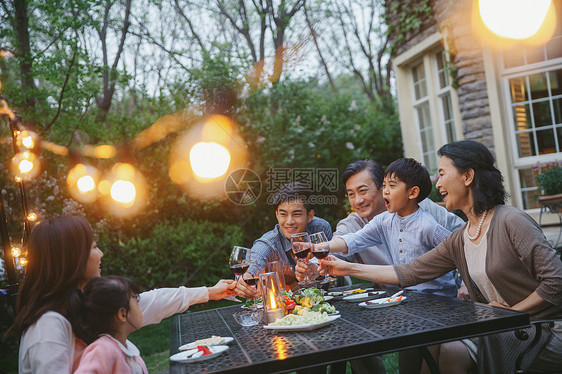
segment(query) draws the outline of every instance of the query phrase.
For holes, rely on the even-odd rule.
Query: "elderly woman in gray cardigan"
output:
[[[335,275],[349,275],[388,284],[398,284],[403,288],[433,279],[454,269],[458,270],[468,290],[471,300],[511,309],[528,312],[532,319],[550,318],[562,319],[562,263],[556,252],[548,242],[538,224],[529,216],[519,209],[504,205],[506,195],[501,174],[494,166],[494,158],[485,146],[473,141],[461,141],[445,145],[438,152],[441,157],[439,164],[439,179],[436,185],[442,195],[448,210],[461,209],[468,218],[467,224],[455,231],[435,248],[407,264],[392,266],[365,265],[345,262],[331,256],[323,261],[320,270]],[[474,371],[489,373],[512,373],[517,356],[529,342],[517,340],[513,331],[480,338],[442,344],[438,360],[441,372],[458,373]],[[541,341],[526,357],[522,368],[537,372],[559,371],[562,366],[562,323],[556,322],[553,327],[543,323]],[[342,239],[333,245],[346,246]],[[534,329],[528,329],[529,335],[534,336]]]

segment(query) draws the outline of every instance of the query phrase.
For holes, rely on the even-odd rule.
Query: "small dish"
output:
[[[212,346],[207,348],[211,351],[211,354],[204,355],[195,357],[190,357],[194,354],[193,350],[182,351],[171,356],[170,359],[172,361],[183,363],[197,362],[207,360],[216,356],[224,352],[229,349],[229,346],[218,345],[216,346]]]
[[[183,351],[196,348],[197,346],[201,345],[209,347],[219,345],[224,345],[228,344],[234,340],[234,338],[232,337],[219,337],[219,338],[223,339],[216,343],[206,344],[205,345],[204,339],[203,339],[186,344],[183,345],[178,348],[181,351]],[[217,341],[219,340],[218,338]]]
[[[247,327],[257,325],[260,321],[262,317],[263,313],[262,309],[253,310],[249,309],[245,310],[233,313],[233,317],[236,322],[242,326]]]
[[[334,296],[331,296],[327,295],[329,296],[324,296],[324,301],[328,301],[334,299]]]
[[[386,293],[386,291],[372,291],[368,292],[358,293],[343,297],[343,300],[347,302],[360,302],[376,298]]]
[[[400,296],[400,297],[393,299],[386,298],[382,298],[374,300],[372,300],[360,303],[359,306],[369,309],[374,309],[388,307],[400,304],[401,303],[407,299],[407,297],[405,296]]]

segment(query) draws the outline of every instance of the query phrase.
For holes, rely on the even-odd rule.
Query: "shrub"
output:
[[[239,227],[222,223],[203,221],[199,222],[189,220],[176,222],[164,221],[156,224],[152,230],[145,235],[121,238],[117,237],[110,237],[110,233],[96,239],[105,256],[102,260],[103,274],[118,274],[130,277],[145,289],[160,287],[174,287],[180,285],[195,286],[212,285],[222,278],[232,278],[228,265],[228,261],[231,250],[234,245],[243,245],[243,233]]]
[[[553,195],[557,194],[562,193],[562,162],[556,161],[542,165],[538,165],[534,169],[535,175],[535,179],[540,191],[544,195]]]

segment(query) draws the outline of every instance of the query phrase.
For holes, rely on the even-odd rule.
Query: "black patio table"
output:
[[[292,371],[322,364],[334,363],[376,354],[380,354],[482,335],[528,327],[530,323],[528,314],[490,306],[438,296],[406,291],[407,298],[403,303],[391,307],[376,309],[365,309],[354,303],[332,300],[341,317],[331,324],[316,330],[304,332],[283,332],[264,329],[262,325],[242,327],[233,320],[232,313],[241,310],[239,305],[211,310],[178,315],[172,320],[170,354],[176,354],[180,345],[214,335],[234,338],[229,350],[206,361],[187,363],[170,362],[170,373],[271,373]]]

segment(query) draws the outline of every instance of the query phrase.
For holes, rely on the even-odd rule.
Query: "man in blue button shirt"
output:
[[[321,218],[315,217],[313,207],[309,203],[309,192],[304,184],[298,182],[294,182],[283,186],[274,197],[273,202],[276,208],[275,213],[278,223],[274,228],[255,241],[251,249],[251,264],[248,272],[254,274],[264,270],[269,261],[281,260],[284,265],[285,284],[292,290],[299,288],[294,271],[297,260],[292,250],[290,239],[292,234],[303,232],[311,234],[324,231],[329,241],[332,237],[332,231],[328,222]],[[241,297],[250,298],[257,297],[256,289],[249,287],[245,282],[240,281],[237,290]]]

